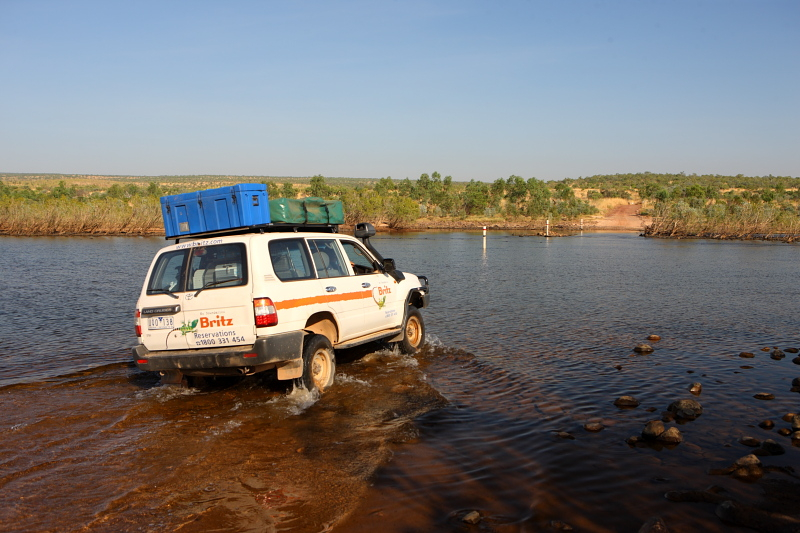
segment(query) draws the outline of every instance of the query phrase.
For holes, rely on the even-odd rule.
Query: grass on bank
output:
[[[102,198],[78,202],[68,198],[52,198],[36,202],[14,200],[6,198],[0,199],[0,234],[17,235],[146,235],[163,233],[160,205],[157,200],[145,197],[126,200]]]

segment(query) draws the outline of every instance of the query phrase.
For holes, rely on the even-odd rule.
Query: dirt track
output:
[[[590,219],[587,223],[594,229],[610,229],[633,230],[643,230],[645,225],[651,224],[650,217],[638,216],[642,204],[632,204],[630,205],[621,205],[614,208],[604,216]]]

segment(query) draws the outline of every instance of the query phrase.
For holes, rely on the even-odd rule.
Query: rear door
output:
[[[216,244],[206,244],[202,242],[191,248],[186,271],[186,289],[183,295],[183,334],[189,348],[211,348],[253,344],[256,336],[253,309],[248,258],[246,242],[228,242]]]
[[[273,301],[278,314],[278,331],[299,331],[306,327],[309,317],[318,312],[334,312],[321,292],[313,263],[305,239],[301,237],[271,239],[268,244],[268,253],[274,274],[279,282],[263,290],[263,296],[269,296]]]
[[[184,349],[188,347],[187,340],[181,328],[185,326],[183,313],[184,281],[189,250],[185,249],[178,250],[172,249],[163,252],[154,259],[145,288],[139,299],[142,331],[142,343],[151,351]]]

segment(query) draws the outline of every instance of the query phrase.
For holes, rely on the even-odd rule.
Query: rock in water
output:
[[[775,398],[774,394],[762,392],[758,393],[757,392],[754,396],[755,399],[764,400],[772,400]]]
[[[762,444],[760,450],[765,455],[770,455],[772,456],[777,455],[781,455],[785,454],[785,450],[782,445],[778,443],[771,439],[766,439]]]
[[[690,384],[688,391],[689,390],[692,394],[696,395],[699,395],[702,391],[702,384],[697,382]]]
[[[647,340],[655,342],[656,341],[660,341],[661,339],[662,338],[658,335],[652,334],[647,337]]]
[[[766,532],[784,533],[793,532],[800,530],[800,520],[790,516],[765,511],[754,507],[748,506],[732,500],[728,500],[721,503],[716,509],[716,515],[721,519],[725,521],[759,531]]]
[[[738,467],[747,466],[761,466],[761,461],[757,456],[753,454],[749,454],[738,459],[734,462],[734,466]]]
[[[656,440],[659,436],[665,432],[665,427],[663,422],[659,420],[650,420],[646,425],[642,432],[642,438],[649,440]]]
[[[658,440],[666,444],[678,444],[682,442],[682,436],[677,427],[671,427],[658,436]]]
[[[760,478],[764,473],[763,465],[755,454],[751,454],[738,459],[729,470],[734,477],[745,480],[754,481]]]
[[[739,357],[744,358],[754,358],[754,354],[750,352],[741,352],[739,355]]]
[[[744,436],[739,439],[739,443],[749,447],[753,447],[753,448],[761,446],[761,441],[755,438],[747,436]]]
[[[633,350],[638,353],[652,353],[654,350],[650,345],[642,343],[643,344],[638,344]]]
[[[660,517],[656,516],[651,518],[641,526],[637,533],[670,533],[664,521]]]
[[[593,432],[597,432],[601,431],[605,428],[602,424],[598,423],[588,423],[583,426],[586,431]]]
[[[632,408],[637,407],[641,404],[638,400],[631,396],[622,396],[614,401],[614,405],[621,408]]]
[[[475,510],[468,512],[462,519],[462,523],[463,522],[470,524],[478,524],[481,520],[481,516],[479,512]]]
[[[668,407],[668,411],[674,413],[677,418],[688,420],[694,420],[702,414],[703,410],[701,404],[695,400],[687,399],[682,400],[678,400],[674,402]]]

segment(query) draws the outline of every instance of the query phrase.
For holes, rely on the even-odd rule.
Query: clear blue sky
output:
[[[413,178],[436,171],[460,181],[516,176],[549,180],[608,173],[661,172],[800,176],[800,0],[450,1],[168,1],[0,0],[0,172],[142,175],[189,174]]]

